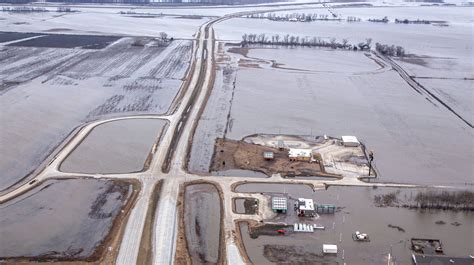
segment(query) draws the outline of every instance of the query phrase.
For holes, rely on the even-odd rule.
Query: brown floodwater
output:
[[[0,205],[0,258],[33,257],[72,259],[83,259],[91,256],[108,234],[117,215],[129,199],[133,189],[130,184],[111,181],[88,179],[70,179],[68,180],[48,180],[36,188],[12,200]]]
[[[67,172],[94,173],[126,173],[142,171],[145,163],[154,143],[157,141],[166,123],[166,120],[152,119],[128,119],[108,122],[95,127],[67,158],[62,163],[60,167],[60,171]]]
[[[219,260],[220,236],[221,224],[220,226],[221,214],[221,206],[220,197],[217,189],[212,184],[194,184],[186,187],[185,194],[185,202],[184,215],[185,229],[187,244],[193,264],[216,264]]]
[[[337,256],[330,258],[335,262],[351,264],[385,264],[391,247],[393,255],[400,264],[411,264],[411,254],[409,240],[414,237],[429,238],[436,238],[441,240],[447,255],[462,256],[471,255],[474,251],[474,213],[470,212],[432,210],[430,211],[412,210],[404,208],[390,207],[375,207],[373,201],[375,195],[399,191],[399,197],[404,198],[412,197],[420,190],[412,189],[337,187],[331,187],[327,190],[320,190],[311,195],[301,193],[301,197],[313,198],[316,204],[335,204],[338,208],[334,214],[321,214],[315,219],[311,220],[288,217],[289,223],[300,222],[325,226],[326,230],[317,230],[313,233],[302,233],[292,232],[292,228],[288,227],[289,233],[284,236],[266,236],[262,235],[255,239],[249,237],[246,225],[241,224],[242,235],[247,253],[254,264],[268,264],[273,263],[263,254],[270,251],[264,252],[265,246],[284,245],[291,247],[299,247],[286,253],[287,257],[304,257],[314,261],[315,255],[322,253],[322,244],[337,244],[339,252]],[[371,242],[356,242],[352,240],[352,234],[356,231],[369,234]],[[401,228],[402,230],[388,227],[389,225]],[[446,224],[435,224],[441,220]],[[289,209],[289,215],[292,216],[292,209]],[[270,187],[271,192],[276,189]],[[267,192],[264,188],[261,192]]]

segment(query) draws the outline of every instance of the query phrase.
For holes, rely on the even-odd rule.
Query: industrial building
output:
[[[316,214],[315,210],[314,203],[313,199],[298,198],[298,200],[295,204],[295,209],[297,212],[298,216],[303,217],[314,217]]]

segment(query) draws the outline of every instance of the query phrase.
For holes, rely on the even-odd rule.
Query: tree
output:
[[[370,50],[372,39],[373,38],[367,38],[366,41],[366,45]]]
[[[279,43],[280,36],[277,34],[276,36],[275,34],[275,39],[276,43]]]
[[[159,35],[160,39],[164,41],[166,41],[168,37],[168,34],[165,32],[160,32]]]
[[[343,38],[342,43],[343,48],[346,48],[348,44],[348,39],[344,39]]]
[[[403,47],[399,46],[397,46],[396,49],[396,56],[401,57],[405,56],[405,52]]]

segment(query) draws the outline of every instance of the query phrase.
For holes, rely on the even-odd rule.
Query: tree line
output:
[[[376,43],[375,46],[376,51],[377,51],[383,55],[388,56],[394,56],[401,57],[405,56],[405,51],[403,47],[399,46],[391,45]]]
[[[306,36],[304,37],[296,36],[288,34],[281,36],[277,34],[269,36],[263,33],[259,34],[243,34],[241,44],[243,48],[251,44],[269,45],[290,46],[318,47],[327,47],[335,49],[358,50],[370,50],[371,46],[372,39],[368,38],[363,42],[356,44],[350,44],[348,39],[343,39],[338,42],[336,38],[332,38],[328,40],[318,37],[310,37]]]
[[[395,192],[384,194],[374,196],[374,205],[381,207],[385,207],[389,206],[394,207],[401,207],[415,209],[434,209],[453,210],[474,211],[474,192],[468,191],[422,191],[417,193],[414,197],[411,197],[403,201],[399,200],[399,192]]]
[[[19,7],[2,7],[2,11],[4,12],[21,13],[27,13],[46,12],[51,12],[48,9],[40,7],[31,7],[21,6]],[[80,12],[76,10],[73,10],[69,7],[62,7],[62,6],[57,8],[56,12]]]

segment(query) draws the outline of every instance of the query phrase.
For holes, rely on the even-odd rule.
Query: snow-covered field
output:
[[[168,33],[170,37],[179,38],[192,38],[198,27],[209,19],[207,18],[183,18],[179,16],[159,16],[161,12],[151,11],[158,17],[139,17],[139,15],[131,15],[119,14],[120,9],[86,9],[82,12],[74,13],[59,14],[55,12],[23,14],[0,12],[0,31],[23,32],[48,32],[72,34],[113,35],[140,36],[158,36],[158,33],[163,31]],[[125,7],[123,11],[129,11]]]

